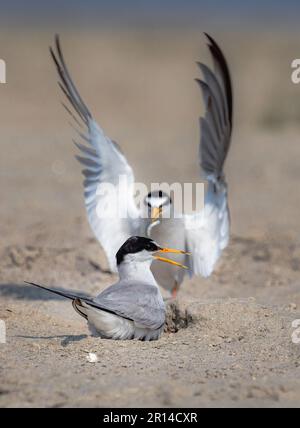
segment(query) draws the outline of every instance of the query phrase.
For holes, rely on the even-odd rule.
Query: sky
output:
[[[51,0],[47,2],[39,0],[0,0],[0,24],[5,25],[37,25],[44,26],[59,22],[67,25],[92,26],[98,25],[109,26],[115,25],[120,26],[192,26],[215,23],[221,25],[226,25],[230,24],[238,26],[252,25],[269,26],[274,25],[291,29],[293,25],[297,31],[297,26],[300,15],[300,0],[253,0],[249,2],[244,2],[240,0],[231,0],[223,1],[211,0],[207,1],[199,0],[99,0]]]

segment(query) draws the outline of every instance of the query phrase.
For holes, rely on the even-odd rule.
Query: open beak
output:
[[[191,255],[191,253],[181,250],[174,249],[168,248],[162,248],[158,251],[160,252],[167,253],[175,253],[180,254]]]
[[[188,267],[180,263],[179,263],[167,258],[158,256],[154,256],[155,259],[178,266],[183,268],[188,269]],[[167,248],[162,248],[158,251],[164,253],[171,253],[180,254],[191,255],[188,252],[180,250]]]
[[[162,208],[160,207],[154,207],[153,209],[152,207],[151,214],[151,222],[155,222],[160,216],[162,211]]]

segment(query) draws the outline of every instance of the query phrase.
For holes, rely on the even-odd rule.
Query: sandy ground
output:
[[[7,325],[7,344],[0,344],[0,407],[123,406],[298,406],[300,402],[300,346],[292,342],[292,321],[300,318],[300,242],[299,237],[300,89],[290,83],[290,60],[297,57],[298,36],[277,34],[238,35],[216,33],[231,64],[236,96],[235,132],[226,170],[229,184],[232,219],[232,240],[214,274],[207,280],[196,278],[185,281],[176,302],[168,302],[168,330],[159,341],[150,343],[108,341],[89,337],[85,322],[74,313],[70,303],[24,285],[24,279],[95,294],[116,279],[107,272],[106,260],[87,223],[82,198],[80,169],[73,157],[72,135],[66,114],[60,106],[55,73],[46,50],[55,32],[50,29],[40,33],[6,31],[2,35],[1,53],[8,63],[8,84],[0,87],[1,137],[0,173],[1,177],[0,317]],[[197,152],[198,130],[197,119],[201,111],[200,94],[192,79],[197,76],[196,59],[209,60],[200,32],[163,33],[155,30],[147,34],[106,32],[84,33],[64,32],[63,40],[67,57],[79,88],[107,133],[121,144],[135,170],[138,181],[196,181],[198,175]],[[98,363],[90,363],[87,359],[89,351],[98,354]]]

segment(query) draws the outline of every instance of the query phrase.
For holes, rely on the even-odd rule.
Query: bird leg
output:
[[[176,299],[179,287],[178,284],[178,283],[175,279],[175,283],[173,288],[171,292],[171,294],[173,299]]]

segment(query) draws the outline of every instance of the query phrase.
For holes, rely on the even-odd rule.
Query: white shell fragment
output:
[[[86,357],[88,362],[93,363],[97,363],[98,361],[98,359],[97,354],[93,353],[88,353],[88,355]]]

